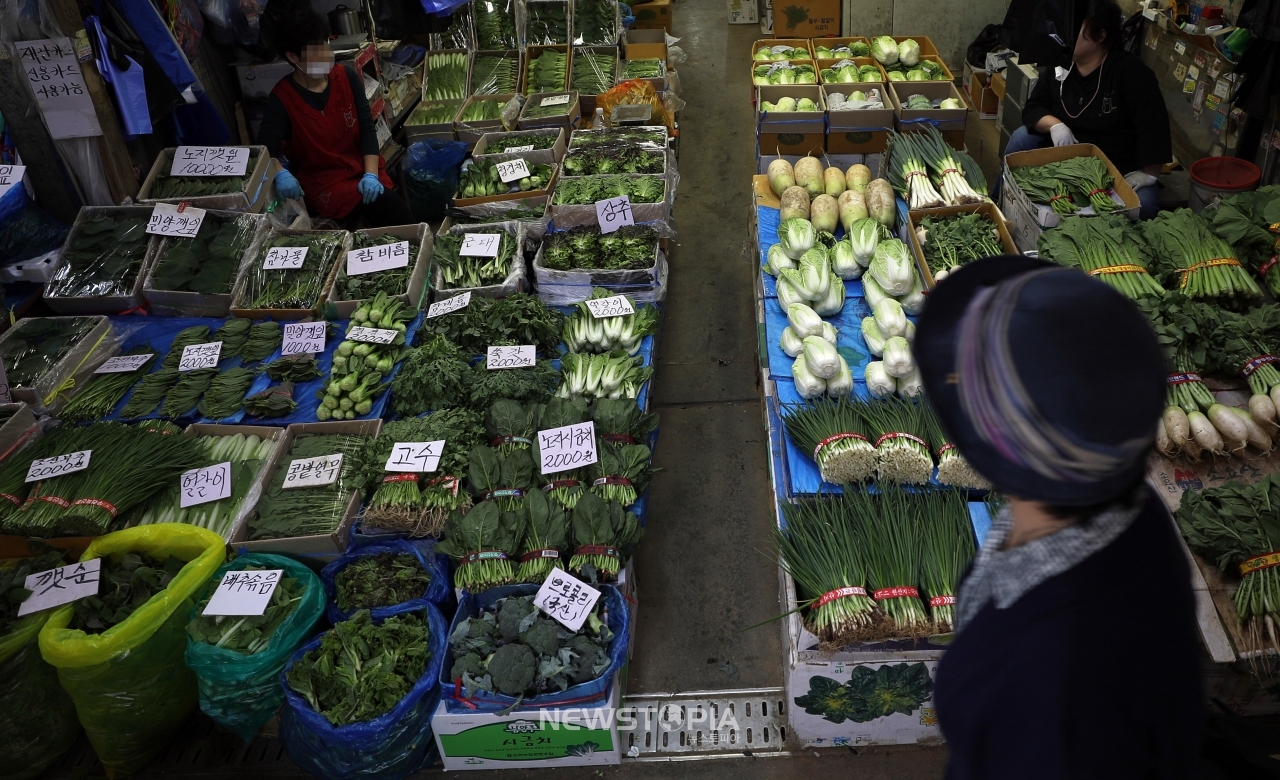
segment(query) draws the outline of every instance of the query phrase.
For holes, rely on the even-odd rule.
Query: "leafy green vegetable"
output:
[[[483,360],[471,368],[468,389],[470,400],[469,406],[474,409],[487,409],[496,399],[505,398],[521,402],[544,402],[550,397],[560,380],[560,375],[547,360],[537,360],[534,366],[515,369],[489,370]]]
[[[483,298],[474,296],[467,307],[449,314],[425,320],[419,333],[419,343],[428,343],[435,334],[440,334],[459,347],[464,355],[484,355],[489,346],[522,345],[532,344],[545,354],[553,352],[562,339],[564,315],[546,305],[535,294],[519,293],[501,299]],[[512,373],[508,371],[496,371],[491,373]]]
[[[820,716],[833,723],[842,723],[847,720],[857,723],[867,722],[895,713],[910,714],[920,708],[931,696],[934,685],[925,663],[884,664],[874,669],[869,665],[854,666],[849,680],[843,684],[831,678],[817,675],[810,678],[809,693],[795,698],[795,703],[804,708],[806,713]]]
[[[548,149],[555,145],[557,137],[554,133],[549,134],[545,132],[505,133],[501,139],[494,140],[485,147],[486,154],[492,154],[503,153],[509,150],[531,145],[534,150]]]
[[[280,348],[283,340],[283,331],[279,322],[272,320],[267,320],[253,324],[249,332],[247,340],[240,351],[242,359],[245,363],[249,363],[263,360]]]
[[[573,7],[574,29],[574,45],[612,45],[617,41],[616,16],[618,10],[616,0],[574,0]],[[605,90],[612,86],[612,73],[608,85]]]
[[[85,597],[73,602],[73,616],[69,627],[90,634],[98,634],[124,621],[136,610],[165,588],[187,563],[171,555],[162,561],[136,553],[125,553],[118,559],[104,558],[101,566],[99,591],[97,595]]]
[[[363,300],[375,297],[377,293],[382,292],[389,296],[407,294],[409,290],[409,283],[420,249],[420,242],[412,240],[408,242],[409,263],[405,266],[348,277],[345,262],[340,263],[335,286],[335,301]],[[358,249],[395,244],[406,240],[391,234],[369,237],[357,232],[353,234],[353,249]]]
[[[187,625],[186,632],[193,641],[212,645],[248,655],[256,654],[267,647],[274,632],[297,607],[302,598],[304,587],[296,578],[281,577],[262,616],[206,616],[202,614],[210,599],[205,599],[198,605],[194,613],[195,617]],[[247,566],[240,571],[263,571],[261,566]]]
[[[515,0],[479,0],[473,4],[477,42],[479,50],[493,50],[514,49],[520,45],[517,34],[515,22]]]
[[[1148,272],[1150,249],[1137,229],[1126,216],[1113,214],[1094,217],[1066,217],[1060,223],[1058,229],[1042,232],[1037,242],[1041,257],[1063,265],[1073,266],[1106,283],[1133,300],[1146,295],[1162,295],[1165,291]]]
[[[325,292],[325,283],[347,235],[345,231],[275,231],[263,241],[256,257],[252,258],[244,276],[245,282],[236,305],[249,309],[309,309],[316,306]],[[269,251],[274,248],[305,248],[307,251],[299,268],[263,268]]]
[[[444,100],[461,99],[467,96],[466,82],[467,78],[468,54],[464,52],[431,52],[428,57],[424,80],[423,100]]]
[[[396,413],[407,416],[415,416],[424,412],[464,405],[468,402],[467,386],[470,375],[470,367],[462,351],[443,334],[437,334],[421,346],[410,351],[392,383],[392,403]]]
[[[499,250],[495,257],[464,256],[460,254],[465,233],[448,233],[436,237],[433,259],[441,275],[443,283],[439,290],[455,290],[503,284],[511,272],[517,245],[516,237],[506,230],[500,230]]]
[[[421,598],[430,584],[430,576],[412,554],[381,553],[376,555],[362,556],[341,570],[335,579],[336,603],[339,609],[345,612],[362,609],[393,606],[414,599]]]
[[[496,500],[483,500],[464,513],[461,509],[454,510],[449,516],[445,529],[444,538],[436,547],[437,552],[447,555],[457,563],[453,579],[456,587],[475,593],[513,581],[515,573],[510,559],[518,552],[527,516],[518,511],[503,511]],[[478,447],[472,450],[473,461],[478,452],[488,448]],[[513,502],[517,510],[521,505],[517,499]]]
[[[24,586],[27,576],[67,565],[60,551],[51,549],[36,556],[15,561],[12,566],[0,567],[0,638],[9,633],[18,620],[17,614],[21,604],[32,594]]]
[[[519,50],[494,54],[478,55],[473,60],[470,78],[470,94],[509,94],[518,92]]]
[[[15,327],[8,331],[0,343],[0,353],[9,387],[34,387],[39,379],[69,353],[78,342],[90,333],[97,322],[91,317],[41,317],[20,320]]]
[[[151,289],[193,292],[204,294],[229,294],[242,258],[253,237],[259,222],[258,214],[225,218],[208,212],[197,234],[191,238],[166,237],[161,245],[149,283]]]
[[[634,203],[657,203],[662,201],[666,191],[664,177],[655,175],[631,175],[617,174],[579,177],[562,177],[557,184],[553,201],[554,205],[589,205],[601,200],[626,196]]]
[[[127,217],[115,210],[108,210],[86,218],[78,227],[74,227],[61,254],[62,262],[46,286],[45,298],[75,297],[130,296],[137,281],[151,238],[146,232],[148,217]]]
[[[642,225],[625,226],[610,234],[602,234],[598,225],[577,227],[548,234],[543,245],[543,266],[552,270],[567,271],[576,269],[591,270],[636,270],[653,268],[657,261],[658,235],[652,228]]]
[[[261,152],[250,146],[245,176],[171,176],[169,164],[160,168],[149,195],[151,199],[189,198],[230,193],[244,192],[249,180],[249,176],[255,169]]]
[[[569,563],[569,570],[579,573],[592,582],[614,580],[644,533],[637,516],[616,502],[607,502],[592,492],[583,495],[572,510],[571,517],[572,539],[576,549]]]
[[[108,416],[133,385],[149,370],[155,365],[155,360],[150,360],[132,371],[95,374],[88,385],[77,393],[73,398],[61,411],[58,416],[63,422],[88,422]],[[122,355],[156,355],[148,346],[139,346]]]
[[[294,381],[283,381],[280,385],[268,388],[245,398],[243,404],[247,414],[252,417],[265,418],[277,418],[287,416],[297,409],[297,402],[293,399]]]
[[[280,381],[301,382],[320,377],[322,373],[315,357],[308,355],[294,355],[279,357],[266,366],[265,372],[273,381]]]
[[[340,434],[299,434],[293,441],[288,454],[283,458],[258,504],[256,514],[249,519],[249,537],[254,540],[328,534],[337,528],[345,515],[350,498],[358,486],[355,452],[364,444],[365,437]],[[337,479],[329,485],[295,488],[284,488],[291,461],[335,454],[344,455]]]
[[[609,145],[605,146],[589,146],[577,148],[569,152],[564,159],[564,172],[566,176],[584,176],[618,174],[662,174],[665,169],[665,152],[658,149],[625,145]]]
[[[524,92],[526,96],[544,92],[553,92],[565,90],[567,81],[567,56],[565,52],[552,49],[544,49],[538,56],[529,63],[529,67],[525,77],[526,83]]]

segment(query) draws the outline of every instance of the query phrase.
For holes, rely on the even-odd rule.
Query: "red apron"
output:
[[[342,64],[336,64],[329,74],[329,97],[324,111],[317,111],[300,96],[293,85],[284,82],[293,75],[283,77],[271,91],[282,103],[290,119],[291,135],[282,145],[290,161],[290,167],[304,191],[306,204],[311,212],[325,218],[340,219],[347,217],[362,200],[357,186],[364,173],[364,162],[360,147],[360,129],[349,77]],[[393,184],[385,170],[385,162],[379,157],[379,180],[389,191]]]

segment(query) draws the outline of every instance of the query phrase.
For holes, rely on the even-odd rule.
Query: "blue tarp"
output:
[[[870,359],[869,352],[861,333],[861,323],[863,318],[871,315],[864,298],[847,298],[842,311],[836,315],[823,318],[824,322],[828,322],[834,326],[837,332],[837,349],[845,359],[855,377],[860,379],[865,373],[865,368]],[[795,359],[787,356],[781,347],[781,337],[789,322],[777,299],[765,299],[764,310],[768,356],[770,375],[774,378],[792,378],[792,366]]]

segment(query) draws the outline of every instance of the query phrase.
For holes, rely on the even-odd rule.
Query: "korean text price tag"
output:
[[[0,165],[0,197],[6,193],[15,185],[21,183],[24,177],[26,168],[25,166],[9,165]]]
[[[180,490],[180,507],[185,508],[226,498],[231,495],[230,461],[211,466],[187,471],[181,475]]]
[[[0,359],[0,403],[12,403],[11,391],[7,379],[7,373],[2,359]]]
[[[508,153],[517,153],[534,151],[534,145],[532,144],[513,147],[504,150]]]
[[[323,486],[331,484],[340,476],[343,459],[343,453],[301,459],[295,459],[290,462],[282,487],[286,489]]]
[[[471,298],[471,293],[469,291],[448,299],[431,304],[426,315],[428,319],[433,318],[454,312],[464,308],[468,306]]]
[[[389,472],[434,472],[437,468],[445,443],[444,439],[430,442],[396,443],[393,448],[383,469]]]
[[[530,172],[524,159],[520,158],[497,163],[495,167],[498,173],[500,180],[504,183],[509,183],[530,176]]]
[[[246,174],[250,149],[246,147],[212,147],[182,146],[175,149],[170,175],[176,177],[241,176]]]
[[[540,103],[540,107],[544,107],[569,104],[570,98],[570,94],[561,94],[543,98]]]
[[[539,431],[538,440],[542,474],[551,474],[596,463],[598,458],[595,441],[594,422],[588,422]]]
[[[102,135],[102,131],[77,58],[74,44],[67,37],[17,42],[13,44],[19,55],[21,65],[52,138],[59,139]]]
[[[243,570],[226,572],[202,613],[207,616],[261,616],[265,611],[270,601],[271,597],[283,574],[283,570]]]
[[[601,233],[605,234],[614,232],[621,227],[634,224],[633,215],[628,196],[621,196],[614,198],[595,202],[597,218]]]
[[[581,581],[557,567],[544,581],[534,599],[534,603],[537,607],[570,630],[575,632],[580,629],[601,595],[600,591]]]
[[[610,318],[634,314],[635,310],[629,299],[623,295],[602,298],[588,299],[586,305],[595,319]]]
[[[51,478],[83,470],[89,467],[92,450],[86,450],[32,461],[24,481],[29,482]]]
[[[263,264],[264,270],[298,269],[302,267],[310,247],[272,247],[268,251]]]
[[[110,358],[95,370],[94,374],[109,373],[121,373],[134,371],[152,359],[153,354],[138,354],[140,355],[117,356]]]
[[[184,348],[178,367],[179,372],[184,372],[201,369],[217,368],[223,341],[189,345]]]
[[[489,370],[518,368],[534,366],[536,361],[536,348],[532,345],[525,345],[521,346],[491,346],[487,348],[486,365]]]
[[[21,603],[17,613],[18,617],[69,603],[84,597],[98,595],[102,559],[98,558],[29,575],[24,582],[24,588],[31,592],[27,599]]]
[[[401,241],[396,243],[351,250],[347,255],[347,275],[352,276],[408,266],[410,259],[408,241]]]
[[[500,246],[500,234],[494,233],[466,233],[459,252],[459,256],[497,257]]]
[[[346,338],[353,341],[380,344],[390,344],[395,338],[399,331],[395,330],[360,327],[352,327],[347,331]]]
[[[283,330],[282,355],[317,354],[325,351],[326,337],[326,322],[305,322],[303,323],[285,323]]]
[[[183,238],[192,238],[197,235],[205,215],[205,210],[188,206],[162,203],[155,206],[148,222],[146,232],[150,234]]]

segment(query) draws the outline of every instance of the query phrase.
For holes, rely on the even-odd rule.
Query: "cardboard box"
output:
[[[455,121],[460,113],[465,101],[460,100],[450,101],[431,101],[430,105],[449,105],[455,109],[449,121],[427,124],[411,124],[413,117],[412,112],[403,129],[406,142],[410,144],[422,140],[452,140],[456,139]],[[426,105],[429,101],[421,101],[414,109],[415,113]]]
[[[559,163],[566,153],[567,133],[565,128],[540,128],[531,131],[509,132],[494,132],[484,134],[473,149],[473,157],[488,159],[499,162],[521,157],[528,162],[549,165]],[[556,140],[550,148],[538,149],[522,152],[501,152],[489,153],[489,148],[500,139],[527,135],[554,136]]]
[[[619,764],[621,756],[617,711],[621,700],[619,679],[615,675],[607,700],[598,706],[504,713],[449,713],[443,701],[438,705],[432,720],[432,728],[445,770],[540,768]]]
[[[35,385],[30,386],[10,383],[10,394],[13,401],[29,404],[33,412],[53,411],[62,407],[68,399],[64,394],[56,394],[47,407],[45,403],[45,396],[71,380],[71,387],[83,387],[93,372],[103,362],[118,351],[119,344],[111,336],[111,323],[105,316],[91,315],[81,315],[93,322],[86,335],[66,352],[65,356],[37,378]],[[8,340],[12,339],[19,328],[12,327],[0,334],[0,352]],[[65,320],[64,316],[38,319]]]
[[[963,149],[965,125],[968,111],[967,105],[954,84],[948,81],[921,81],[917,82],[890,82],[888,88],[897,119],[897,125],[900,132],[909,132],[922,122],[928,122],[936,127],[954,148]],[[908,109],[904,107],[906,99],[913,94],[921,94],[932,102],[942,99],[953,98],[961,103],[961,107],[957,109]]]
[[[773,86],[777,87],[800,86],[814,86],[819,83],[818,66],[813,60],[790,60],[789,61],[765,62],[752,61],[751,66],[752,70],[751,81],[753,88]],[[776,85],[756,82],[756,68],[769,69],[776,65],[780,65],[798,68],[812,68],[814,79],[813,84]]]
[[[279,229],[273,228],[260,234],[246,251],[232,294],[231,316],[258,319],[269,317],[279,321],[304,319],[317,315],[324,307],[339,262],[345,261],[346,254],[351,248],[352,242],[351,235],[345,231],[330,231]],[[248,272],[254,264],[262,261],[260,254],[263,243],[271,237],[284,234],[309,234],[314,233],[343,233],[343,238],[332,264],[325,272],[320,294],[313,307],[306,309],[260,309],[246,308],[247,301],[243,300],[247,288]]]
[[[782,61],[798,62],[804,60],[812,60],[813,56],[809,40],[805,38],[771,38],[754,41],[751,52],[753,63],[758,64]],[[798,50],[797,56],[784,60],[762,59],[756,59],[756,53],[763,48],[771,48],[776,46],[785,46]]]
[[[136,200],[140,203],[174,203],[185,202],[192,206],[207,209],[219,209],[233,211],[261,212],[268,202],[267,176],[271,158],[265,146],[249,146],[258,155],[252,168],[246,170],[244,189],[238,192],[190,197],[152,198],[150,194],[158,177],[171,169],[176,147],[166,148],[158,155],[140,189]]]
[[[1137,219],[1140,207],[1139,199],[1122,175],[1100,149],[1090,144],[1075,144],[1066,146],[1052,147],[1013,153],[1004,157],[1002,199],[1020,206],[1020,210],[1030,214],[1039,228],[1053,228],[1059,224],[1062,217],[1046,205],[1033,203],[1021,190],[1012,176],[1011,170],[1018,167],[1037,166],[1082,156],[1091,156],[1102,160],[1112,178],[1113,199],[1123,206],[1122,213],[1126,213],[1132,221]],[[1092,209],[1085,209],[1080,215],[1087,216],[1092,214]]]
[[[564,127],[570,130],[578,125],[583,114],[580,98],[578,92],[574,90],[564,91],[537,93],[530,95],[521,112],[516,126],[521,130],[528,130],[546,127]],[[569,96],[569,101],[565,106],[566,112],[544,117],[528,117],[527,115],[531,107],[540,105],[544,99],[565,95]]]
[[[658,59],[665,63],[667,62],[667,48],[665,32],[658,30],[633,29],[626,32],[623,39],[623,58],[628,60],[635,59]]]
[[[209,294],[172,290],[161,290],[153,287],[153,279],[157,266],[163,258],[166,251],[178,241],[192,239],[180,239],[166,236],[159,239],[154,262],[148,270],[143,285],[142,293],[149,305],[152,313],[161,316],[214,317],[227,317],[232,301],[231,290],[223,294]],[[206,216],[213,215],[230,219],[245,218],[255,221],[252,243],[260,238],[269,229],[266,214],[248,214],[212,209]],[[232,287],[243,268],[244,256],[232,277]]]
[[[360,507],[362,498],[360,490],[353,490],[342,518],[336,529],[329,534],[254,541],[248,540],[248,523],[256,514],[256,504],[229,541],[231,547],[252,552],[275,552],[324,560],[332,560],[347,550],[352,523]],[[292,424],[286,427],[273,455],[263,470],[262,481],[264,492],[270,485],[278,468],[287,468],[291,459],[288,454],[294,439],[300,434],[348,434],[369,438],[378,436],[382,423],[380,419],[363,421],[321,422]]]
[[[985,119],[996,119],[1001,102],[990,85],[990,77],[984,71],[974,71],[967,83],[969,96],[974,107],[980,118]]]
[[[825,102],[822,95],[822,87],[815,85],[772,85],[757,87],[756,115],[757,133],[757,156],[780,154],[789,155],[821,154],[825,148]],[[819,111],[801,112],[761,112],[760,107],[765,101],[773,103],[784,97],[801,98],[807,97],[817,103]]]
[[[896,43],[901,43],[907,40],[915,40],[919,46],[921,55],[930,55],[939,56],[939,51],[928,36],[891,36]]]
[[[590,46],[574,47],[572,53],[569,82],[572,89],[576,89],[579,93],[582,114],[590,118],[594,116],[598,95],[607,90],[617,83],[621,70],[620,53],[622,49],[618,46]],[[588,85],[582,84],[577,84],[579,53],[587,54],[604,55],[611,58],[612,70],[609,74],[599,74],[609,76],[603,81],[604,89],[599,93],[591,93],[585,92],[580,88]],[[583,68],[588,77],[595,75],[591,68]]]
[[[841,0],[789,0],[779,8],[773,22],[773,34],[788,37],[835,37],[841,34]]]
[[[64,259],[78,234],[80,226],[89,218],[107,214],[117,217],[148,220],[154,209],[154,205],[140,206],[83,206],[75,218],[59,253],[58,269],[40,294],[48,307],[59,314],[69,315],[88,314],[119,314],[139,306],[142,301],[142,285],[154,259],[159,240],[159,236],[149,235],[146,239],[146,248],[135,280],[127,294],[88,296],[63,296],[51,295],[50,291],[64,270]]]
[[[514,97],[514,93],[494,95],[472,96],[465,101],[454,122],[454,131],[458,139],[473,144],[479,140],[486,132],[503,128],[501,118],[493,119],[464,121],[463,117],[472,103],[494,99],[504,104]]]
[[[563,82],[560,86],[560,90],[567,90],[569,86],[569,72],[571,65],[571,53],[568,45],[541,45],[537,46],[529,46],[526,51],[526,57],[524,67],[524,72],[520,86],[520,93],[527,96],[532,94],[530,83],[533,71],[533,64],[544,50],[552,49],[565,54],[565,73]]]
[[[1000,242],[1006,254],[1020,254],[1002,215],[997,207],[991,203],[980,203],[921,210],[913,210],[908,213],[907,231],[914,258],[926,290],[931,290],[936,284],[932,273],[925,259],[923,249],[917,237],[917,229],[924,217],[948,217],[966,213],[976,213],[983,214],[992,221],[999,234]]]
[[[522,84],[524,63],[522,52],[516,49],[504,50],[477,51],[471,59],[469,66],[468,85],[468,94],[475,95],[480,87],[487,86],[491,88],[497,84],[485,85],[475,83],[478,78],[476,67],[476,61],[482,57],[495,57],[500,56],[514,60],[516,67],[516,77],[514,83],[514,88],[518,88]],[[483,94],[498,94],[495,92],[487,92]]]
[[[659,29],[670,32],[672,23],[671,18],[671,0],[649,0],[648,2],[636,3],[631,6],[632,12],[636,19],[633,29],[649,29],[654,30]]]
[[[829,84],[822,87],[824,99],[828,106],[826,148],[828,152],[840,154],[869,154],[882,152],[886,149],[889,132],[895,127],[895,113],[884,83]],[[885,108],[873,109],[831,110],[827,96],[838,93],[846,97],[854,91],[866,91],[866,89],[879,89]]]
[[[248,436],[255,435],[264,440],[274,441],[275,445],[267,459],[267,465],[274,459],[286,432],[285,428],[269,426],[209,424],[197,423],[188,426],[182,434],[187,437],[204,436],[230,436],[241,434]],[[265,479],[268,469],[265,463],[259,470],[241,502],[231,528],[225,538],[229,540],[235,537],[254,509],[265,487]]]
[[[495,203],[507,201],[519,200],[530,197],[549,196],[554,190],[560,169],[558,164],[553,163],[551,177],[546,187],[536,190],[522,191],[518,190],[497,195],[468,198],[458,198],[456,192],[453,201],[454,207],[463,208],[488,203]]]
[[[861,43],[870,46],[870,40],[865,37],[856,36],[854,37],[826,37],[810,40],[810,47],[813,53],[815,59],[829,59],[827,58],[820,58],[817,49],[820,46],[830,49],[834,49],[841,46],[848,46],[854,43]],[[834,60],[840,59],[840,57],[835,57]]]
[[[920,61],[930,61],[936,63],[942,70],[945,78],[940,80],[932,80],[935,81],[946,81],[950,82],[955,81],[955,77],[953,73],[948,67],[941,57],[935,54],[926,54],[922,53],[920,57]]]
[[[991,88],[998,100],[1003,101],[1006,94],[1006,81],[1004,71],[992,75],[990,81]]]
[[[756,2],[755,0],[728,0],[729,24],[753,24],[758,22],[758,16]]]
[[[858,68],[867,65],[875,66],[880,76],[878,80],[873,82],[830,82],[833,86],[858,88],[858,84],[866,83],[870,87],[881,86],[889,81],[883,67],[872,57],[855,57],[851,59]],[[836,64],[850,58],[841,59],[823,59],[815,61],[819,84],[827,84],[822,75],[823,70],[834,68]]]
[[[594,204],[578,205],[564,205],[554,204],[554,197],[550,209],[550,214],[558,229],[584,225],[598,225],[597,212]],[[662,176],[664,184],[664,198],[656,203],[631,202],[631,209],[634,223],[661,222],[665,223],[669,217],[671,208],[669,191],[670,183]],[[561,177],[560,181],[571,181],[579,177]],[[642,174],[619,174],[628,177],[640,176]]]
[[[774,30],[773,27],[773,0],[757,0],[757,8],[760,21],[760,31],[762,35],[772,35]]]
[[[420,310],[425,299],[426,285],[433,252],[434,238],[429,225],[425,223],[359,230],[354,232],[369,238],[373,238],[390,234],[406,240],[419,242],[419,249],[412,263],[413,269],[409,277],[407,291],[391,297]],[[331,307],[338,319],[347,319],[368,299],[340,300],[336,299],[337,280],[346,274],[346,255],[339,258],[328,294],[327,310]]]
[[[240,85],[242,97],[253,99],[265,99],[280,80],[294,71],[294,67],[289,61],[282,60],[266,63],[244,64],[234,65]]]

